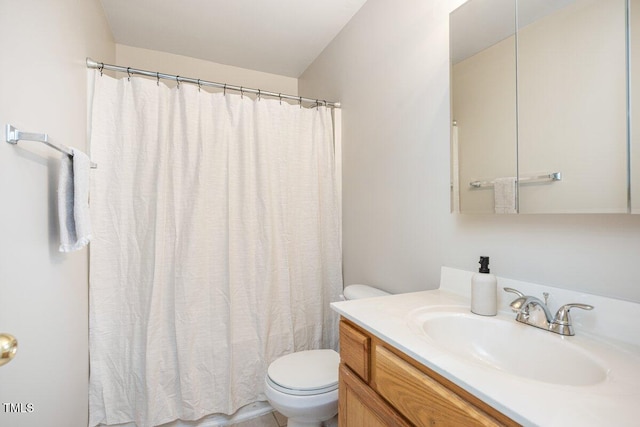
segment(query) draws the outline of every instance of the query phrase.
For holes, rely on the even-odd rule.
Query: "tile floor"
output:
[[[281,414],[276,411],[259,417],[252,419],[239,423],[233,425],[233,427],[286,427],[287,423],[287,419]]]

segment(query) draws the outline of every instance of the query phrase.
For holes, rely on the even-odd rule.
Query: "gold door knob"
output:
[[[9,334],[4,333],[0,333],[0,366],[1,366],[11,361],[15,357],[17,350],[18,344],[16,338]]]

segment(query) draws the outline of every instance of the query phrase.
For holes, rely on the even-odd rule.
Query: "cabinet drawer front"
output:
[[[359,331],[348,323],[343,320],[340,323],[340,353],[341,361],[347,365],[350,369],[362,378],[365,382],[369,382],[370,366],[370,345],[371,339],[366,335]]]
[[[497,421],[427,375],[414,367],[380,345],[375,346],[375,368],[374,379],[378,393],[393,405],[400,413],[417,426],[497,426],[501,425]]]

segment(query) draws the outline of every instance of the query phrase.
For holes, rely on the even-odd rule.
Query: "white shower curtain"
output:
[[[342,288],[339,208],[337,194],[331,114],[327,108],[302,108],[270,99],[254,100],[234,94],[212,94],[185,83],[174,89],[144,78],[116,79],[95,72],[91,124],[91,157],[99,165],[92,174],[91,211],[94,233],[90,255],[90,425],[133,422],[140,426],[154,426],[177,419],[195,420],[212,413],[230,414],[244,405],[263,399],[263,378],[270,361],[294,350],[336,347],[337,317],[331,313],[329,302],[337,300]]]

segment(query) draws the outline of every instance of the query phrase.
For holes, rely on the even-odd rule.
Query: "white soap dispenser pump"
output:
[[[473,274],[471,282],[471,312],[481,315],[488,316],[495,316],[497,313],[497,281],[494,275],[490,274],[489,263],[489,257],[480,256],[480,268],[478,273]]]

